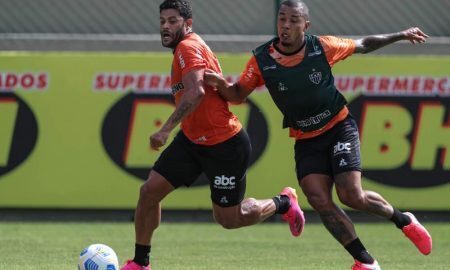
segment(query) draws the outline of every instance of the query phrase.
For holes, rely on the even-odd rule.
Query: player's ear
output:
[[[189,33],[192,29],[192,26],[193,22],[192,18],[188,18],[190,19],[185,20],[185,25]]]
[[[311,21],[307,20],[305,22],[305,30],[304,28],[305,32],[310,26],[310,22]]]

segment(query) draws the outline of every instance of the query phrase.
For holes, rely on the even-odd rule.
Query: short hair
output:
[[[192,9],[191,5],[189,1],[183,0],[165,0],[164,2],[160,4],[159,9],[160,7],[160,12],[163,10],[169,9],[173,9],[177,10],[184,19],[191,19],[192,17]]]
[[[300,8],[301,16],[303,16],[307,21],[309,18],[309,10],[305,3],[303,1],[299,0],[286,0],[282,2],[281,2],[280,6],[284,5],[290,7],[298,7]]]

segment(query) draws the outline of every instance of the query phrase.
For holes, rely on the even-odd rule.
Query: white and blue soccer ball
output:
[[[80,254],[78,262],[78,270],[119,270],[119,265],[117,256],[113,249],[103,244],[92,244],[83,250]]]

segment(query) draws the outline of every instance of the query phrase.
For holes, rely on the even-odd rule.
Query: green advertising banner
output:
[[[174,109],[170,91],[170,76],[171,54],[44,53],[1,53],[0,58],[0,208],[97,208],[130,209],[136,206],[140,186],[160,153],[149,150],[148,137],[160,127]],[[450,57],[390,57],[354,56],[335,66],[336,84],[349,100],[349,107],[360,125],[364,175],[363,184],[366,189],[377,191],[393,204],[402,209],[450,210],[450,67]],[[288,137],[288,131],[281,128],[282,118],[265,89],[257,89],[246,103],[231,107],[248,130],[254,150],[248,175],[247,197],[268,198],[276,194],[285,186],[298,187],[294,169],[293,140]],[[167,209],[207,209],[211,207],[208,185],[206,179],[200,178],[193,187],[176,190],[164,200],[163,207]],[[218,55],[225,73],[234,81],[244,67],[250,55],[223,55]],[[300,204],[309,207],[304,197],[300,195]]]

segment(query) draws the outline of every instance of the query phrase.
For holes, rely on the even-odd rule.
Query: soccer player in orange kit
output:
[[[244,197],[246,186],[246,175],[251,149],[249,138],[236,116],[229,111],[228,104],[212,87],[203,84],[204,70],[209,69],[221,74],[221,70],[217,58],[201,38],[192,31],[192,8],[187,0],[166,0],[160,6],[160,26],[162,45],[172,49],[174,54],[171,78],[172,92],[175,97],[176,109],[158,131],[150,137],[151,148],[157,150],[165,144],[172,130],[181,122],[181,130],[170,144],[161,154],[154,166],[147,180],[141,187],[139,200],[135,213],[135,230],[136,234],[135,257],[124,265],[121,270],[150,270],[149,256],[153,231],[159,226],[161,217],[161,202],[165,196],[180,186],[190,186],[202,172],[209,178],[214,219],[225,228],[230,229],[256,224],[275,214],[280,214],[289,224],[291,232],[294,236],[299,236],[304,226],[304,216],[298,204],[295,189],[288,187],[284,188],[280,194],[271,199],[259,200]]]

